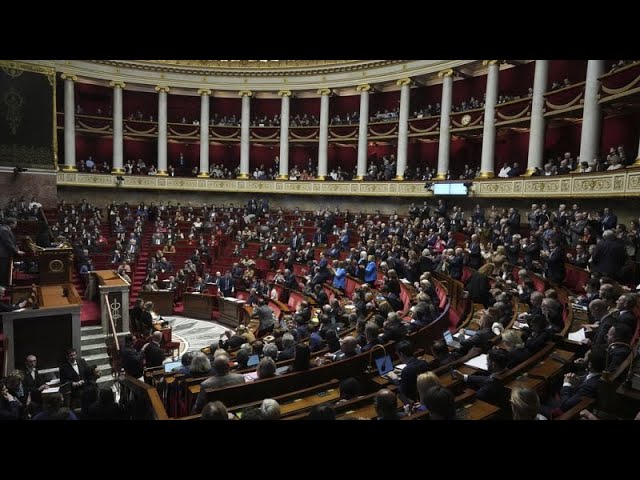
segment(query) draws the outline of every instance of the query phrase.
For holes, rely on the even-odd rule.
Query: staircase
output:
[[[98,385],[102,388],[107,388],[113,385],[112,371],[105,342],[105,335],[101,326],[90,326],[86,327],[81,327],[81,357],[86,360],[89,367],[98,365],[101,375],[98,381]],[[57,378],[59,375],[58,367],[54,368],[39,370],[40,374],[52,374]]]

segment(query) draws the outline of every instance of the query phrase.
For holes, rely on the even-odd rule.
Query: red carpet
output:
[[[87,300],[83,300],[80,317],[81,319],[81,326],[86,326],[101,325],[101,319],[100,304]]]

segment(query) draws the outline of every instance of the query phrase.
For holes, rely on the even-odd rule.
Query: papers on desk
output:
[[[487,355],[486,354],[482,354],[473,358],[472,358],[464,363],[466,365],[473,368],[488,371],[487,359]]]
[[[58,393],[60,389],[60,387],[49,387],[42,392],[45,394]]]
[[[585,334],[585,330],[586,329],[582,328],[581,329],[575,332],[571,333],[568,334],[568,339],[576,342],[580,342],[586,338]]]
[[[59,378],[55,378],[51,380],[45,383],[50,386],[50,387],[54,385],[58,385],[60,383],[60,379]]]
[[[246,303],[244,300],[238,299],[234,297],[224,297],[225,300],[235,303],[242,304]]]

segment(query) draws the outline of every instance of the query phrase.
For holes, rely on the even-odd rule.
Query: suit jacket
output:
[[[22,383],[26,393],[31,392],[33,401],[34,400],[33,396],[39,394],[39,388],[46,383],[45,378],[36,369],[35,374],[35,379],[31,376],[26,368],[22,369],[24,376]]]
[[[620,242],[616,240],[601,240],[597,245],[594,253],[592,257],[592,267],[593,271],[619,279],[619,275],[626,261],[626,251],[624,245]]]
[[[560,409],[565,412],[578,404],[583,396],[584,396],[596,399],[600,382],[601,374],[597,374],[576,386],[563,386],[560,392],[561,402]]]
[[[78,357],[76,360],[79,372],[77,373],[71,364],[66,359],[64,362],[59,368],[60,385],[67,383],[74,382],[78,382],[83,379],[86,385],[90,380],[90,369],[85,359]],[[79,392],[78,388],[71,391],[73,392]]]
[[[508,397],[503,382],[491,375],[470,375],[467,380],[467,384],[472,388],[476,390],[476,398],[495,405],[500,406],[505,404]]]
[[[200,386],[201,388],[192,413],[198,413],[201,411],[207,400],[206,389],[214,389],[227,387],[238,384],[245,383],[245,378],[242,374],[229,373],[223,376],[212,376],[201,382]]]
[[[18,252],[18,250],[14,234],[10,227],[7,225],[0,225],[0,258],[6,258],[10,257]]]
[[[553,281],[557,283],[562,283],[564,279],[565,275],[564,254],[562,248],[556,247],[550,254],[547,261],[547,269],[546,273],[548,278]]]
[[[429,364],[424,360],[413,357],[407,361],[406,367],[402,371],[399,389],[401,394],[410,399],[415,401],[418,400],[417,383],[417,376],[422,373],[426,372],[429,368]]]
[[[163,362],[164,358],[164,353],[159,345],[154,342],[150,342],[146,348],[144,349],[145,363],[146,368],[161,366]]]
[[[618,222],[617,221],[617,216],[613,214],[609,214],[609,215],[604,216],[601,221],[603,229],[603,230],[607,230],[609,229],[614,230]]]

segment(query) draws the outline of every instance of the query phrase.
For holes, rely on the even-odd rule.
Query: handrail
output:
[[[108,294],[104,292],[104,302],[107,307],[107,311],[109,319],[109,330],[110,330],[107,334],[108,339],[113,337],[116,352],[120,352],[120,346],[117,340],[117,333],[111,309],[111,305],[109,303]]]
[[[3,366],[2,377],[7,377],[8,375],[8,339],[5,335],[2,340],[3,346],[2,344],[3,350]]]

